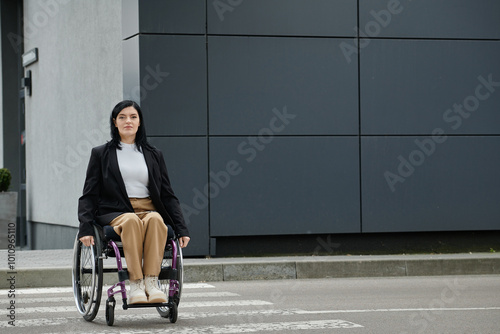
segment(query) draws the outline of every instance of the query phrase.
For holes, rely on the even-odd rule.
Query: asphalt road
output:
[[[112,328],[106,325],[102,303],[98,316],[89,324],[76,311],[71,288],[17,289],[15,298],[9,298],[7,290],[1,290],[1,313],[0,332],[5,333],[147,333],[338,333],[398,333],[476,333],[487,334],[500,333],[500,276],[440,276],[434,277],[367,278],[223,282],[185,284],[177,323],[173,324],[158,315],[155,309],[136,309],[122,310],[119,300],[115,312],[115,324]],[[15,300],[15,321],[9,325],[8,308],[11,300]]]

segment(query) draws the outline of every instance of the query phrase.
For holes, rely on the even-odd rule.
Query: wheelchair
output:
[[[94,244],[89,247],[84,246],[76,237],[74,245],[72,279],[73,291],[76,305],[79,312],[86,321],[92,321],[97,315],[101,301],[103,285],[103,273],[117,273],[118,281],[107,290],[107,297],[105,309],[105,316],[107,325],[112,326],[114,322],[114,311],[116,303],[115,295],[121,294],[122,304],[123,309],[155,307],[160,316],[169,319],[171,323],[176,323],[178,315],[178,307],[181,297],[183,281],[183,260],[181,247],[172,229],[169,225],[167,240],[161,266],[161,271],[158,278],[159,288],[168,296],[167,303],[128,304],[125,281],[129,278],[127,269],[122,266],[123,249],[120,239],[111,226],[94,226],[95,235]],[[116,268],[103,268],[103,260],[109,257],[116,257]]]

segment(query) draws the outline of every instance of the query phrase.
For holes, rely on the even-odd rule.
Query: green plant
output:
[[[0,171],[0,192],[3,192],[8,190],[10,185],[12,176],[11,175],[10,171],[6,168],[1,168]]]
[[[490,248],[490,253],[495,253],[496,251],[492,248]]]

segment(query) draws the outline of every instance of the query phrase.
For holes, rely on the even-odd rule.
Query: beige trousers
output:
[[[112,220],[110,224],[121,238],[130,281],[141,279],[145,276],[153,276],[157,277],[160,273],[161,265],[167,238],[167,227],[164,223],[161,215],[157,212],[150,198],[130,198],[131,203],[135,213],[125,213]]]

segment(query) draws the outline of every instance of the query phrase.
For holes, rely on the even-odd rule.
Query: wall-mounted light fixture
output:
[[[22,55],[22,61],[23,67],[26,67],[38,61],[38,48],[33,48]],[[26,88],[26,92],[28,96],[31,96],[32,90],[32,83],[31,72],[32,71],[28,70],[24,78],[22,78],[22,88]]]
[[[29,70],[27,71],[26,72],[25,77],[23,77],[21,82],[22,88],[25,88],[28,96],[31,96],[32,84],[31,75],[31,71]]]
[[[27,52],[22,55],[22,61],[23,67],[27,67],[29,65],[38,61],[38,48],[34,48]]]

